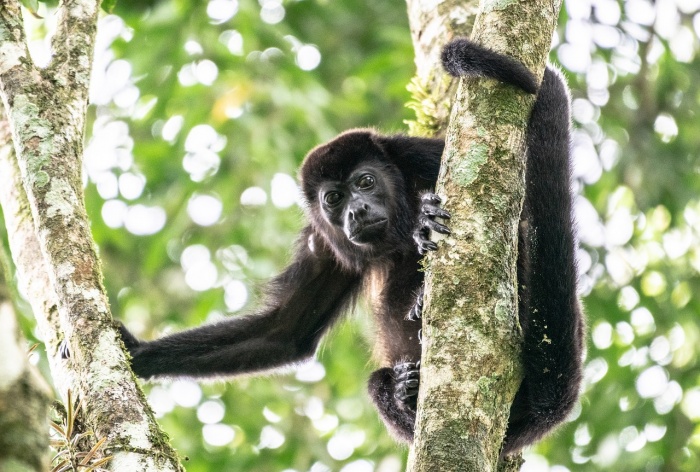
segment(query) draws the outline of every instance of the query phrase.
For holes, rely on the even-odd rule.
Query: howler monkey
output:
[[[292,263],[269,283],[266,302],[254,315],[238,316],[147,342],[138,340],[122,327],[122,337],[132,357],[133,372],[144,378],[165,376],[216,377],[261,371],[311,358],[324,334],[371,284],[374,289],[373,305],[382,367],[370,376],[369,393],[390,431],[398,438],[409,442],[413,438],[421,352],[419,338],[423,277],[419,262],[424,252],[438,248],[429,238],[430,230],[450,233],[435,217],[450,218],[434,192],[444,140],[393,135],[384,136],[367,129],[353,129],[310,151],[299,172],[309,224],[302,230]],[[483,76],[497,79],[538,95],[527,128],[526,196],[521,218],[518,252],[519,317],[524,337],[522,358],[526,375],[512,405],[503,454],[511,453],[541,437],[564,419],[577,399],[581,377],[582,315],[577,298],[570,186],[569,131],[569,98],[566,86],[557,71],[547,67],[541,85],[521,63],[460,38],[447,45],[442,56],[445,69],[454,76]]]

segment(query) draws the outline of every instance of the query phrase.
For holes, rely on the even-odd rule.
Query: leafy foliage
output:
[[[67,403],[65,408],[57,408],[61,413],[61,420],[51,420],[50,424],[54,437],[51,442],[51,447],[58,450],[52,460],[53,467],[50,472],[101,472],[107,470],[101,467],[107,464],[112,457],[103,455],[101,449],[105,446],[106,438],[101,438],[87,451],[81,450],[86,438],[93,435],[93,432],[78,433],[75,427],[82,403],[80,402],[74,403],[70,389],[67,393]]]

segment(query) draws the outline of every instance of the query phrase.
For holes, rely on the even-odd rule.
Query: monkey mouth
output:
[[[361,244],[366,243],[374,239],[383,233],[383,230],[388,220],[385,217],[371,222],[362,226],[359,226],[353,229],[348,235],[348,239],[355,244]]]

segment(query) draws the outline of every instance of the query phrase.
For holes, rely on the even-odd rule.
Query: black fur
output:
[[[472,42],[465,38],[459,38],[446,45],[442,52],[442,61],[445,68],[450,74],[457,77],[462,76],[475,76],[492,78],[515,86],[533,95],[537,92],[538,82],[532,73],[522,64],[513,58],[499,54]]]
[[[263,371],[312,357],[321,338],[364,289],[372,293],[378,332],[378,354],[382,368],[370,375],[369,392],[385,422],[398,439],[412,440],[421,350],[419,340],[423,274],[419,269],[421,253],[436,248],[426,240],[428,229],[450,231],[434,221],[435,216],[448,217],[433,194],[444,145],[443,140],[409,137],[401,135],[384,136],[367,129],[351,130],[312,150],[306,158],[300,172],[309,221],[298,242],[293,262],[270,283],[266,303],[253,315],[235,317],[144,343],[122,328],[122,337],[132,356],[132,367],[140,377],[169,376],[214,377]],[[577,399],[581,377],[583,318],[577,298],[571,208],[569,146],[569,97],[560,75],[547,68],[529,123],[526,197],[520,225],[518,272],[525,378],[513,404],[503,454],[511,453],[537,440],[563,420]],[[446,68],[453,74],[495,77],[534,93],[538,83],[529,71],[517,62],[464,40],[456,40],[447,46],[443,55]]]

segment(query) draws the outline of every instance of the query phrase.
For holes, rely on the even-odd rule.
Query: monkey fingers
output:
[[[395,386],[394,397],[399,403],[412,410],[416,410],[417,396],[419,387],[420,371],[420,361],[413,363],[410,362],[394,365],[395,381]]]
[[[132,350],[140,344],[140,341],[130,332],[127,329],[121,322],[115,322],[115,327],[119,332],[122,340],[126,348],[130,351]]]
[[[441,198],[437,194],[426,192],[421,195],[421,213],[428,216],[433,217],[438,217],[446,219],[450,219],[451,217],[450,213],[443,209],[439,206],[442,202]]]
[[[64,339],[60,344],[58,350],[60,355],[62,359],[69,359],[70,357],[70,349],[67,341]]]
[[[419,228],[414,231],[413,236],[415,242],[417,246],[419,254],[424,255],[431,250],[437,250],[437,244],[429,239],[429,230],[426,228]]]
[[[406,319],[410,321],[416,321],[422,318],[423,304],[424,291],[424,287],[425,286],[421,285],[416,296],[416,300],[414,304],[408,314]]]
[[[426,216],[419,217],[419,222],[422,229],[426,228],[437,232],[443,234],[447,235],[451,234],[450,229],[446,226],[437,222],[431,218],[434,217]]]
[[[421,201],[417,227],[414,232],[413,237],[418,249],[418,252],[422,255],[426,254],[428,251],[437,249],[437,244],[430,240],[430,230],[443,234],[451,234],[450,228],[436,221],[435,218],[450,219],[450,213],[440,207],[441,199],[438,195],[430,192],[425,192],[420,197]]]

